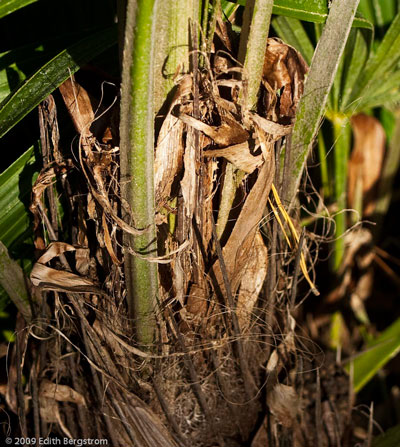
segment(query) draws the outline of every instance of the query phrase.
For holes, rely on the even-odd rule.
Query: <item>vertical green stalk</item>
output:
[[[142,256],[155,256],[157,252],[157,237],[154,219],[155,214],[154,191],[154,119],[156,114],[166,101],[174,83],[173,78],[178,69],[180,73],[188,72],[189,64],[189,19],[198,18],[198,0],[190,0],[183,2],[179,0],[128,0],[125,22],[125,32],[123,56],[120,129],[121,171],[121,193],[133,212],[134,224],[137,228],[149,228],[144,235],[137,237],[125,235],[124,243],[129,245]],[[125,258],[125,273],[129,311],[135,321],[138,342],[151,343],[155,327],[154,310],[158,289],[157,264],[149,262],[143,258],[126,253]]]
[[[322,184],[323,197],[326,201],[330,196],[330,188],[328,168],[327,157],[326,147],[323,135],[321,129],[318,135],[318,149],[320,165],[321,182]]]
[[[154,223],[154,182],[153,178],[154,126],[153,87],[154,37],[154,12],[158,0],[129,0],[127,8],[123,62],[121,112],[121,176],[122,194],[129,204],[133,213],[135,226],[141,228],[149,227],[149,231],[138,237],[126,236],[126,241],[137,252],[144,256],[156,256],[156,231]],[[128,304],[131,316],[135,319],[138,342],[150,343],[153,337],[154,325],[153,308],[158,288],[157,269],[156,264],[126,253],[125,260],[125,272]]]
[[[336,229],[336,238],[333,257],[333,264],[334,270],[338,270],[343,259],[345,245],[343,236],[347,228],[347,213],[342,211],[347,208],[347,169],[351,143],[351,128],[348,117],[342,115],[336,114],[332,117],[334,140],[334,171],[335,175],[334,192],[338,209],[338,213],[335,217]]]
[[[243,98],[244,102],[244,111],[256,108],[257,97],[261,82],[263,66],[273,5],[273,0],[247,0],[244,13],[242,30],[239,48],[239,61],[244,64],[245,74],[248,82],[247,93]]]

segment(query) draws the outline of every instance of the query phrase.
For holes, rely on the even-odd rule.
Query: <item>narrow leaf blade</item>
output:
[[[367,350],[353,360],[354,378],[354,390],[357,392],[391,359],[400,352],[400,319],[398,319],[390,326],[377,338],[367,346]]]
[[[41,68],[28,79],[0,105],[0,138],[5,135],[8,131],[32,110],[53,91],[83,65],[96,56],[114,44],[117,40],[116,28],[113,27],[108,29],[100,31],[81,41],[60,53]]]
[[[39,0],[3,0],[0,5],[0,18],[1,18],[18,10],[24,7],[37,1]]]

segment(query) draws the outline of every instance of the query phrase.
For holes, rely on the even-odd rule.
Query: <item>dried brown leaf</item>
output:
[[[386,136],[382,125],[376,118],[363,114],[359,114],[352,117],[351,121],[354,137],[354,146],[348,168],[348,194],[349,206],[353,208],[357,208],[357,197],[362,196],[363,212],[364,216],[369,216],[374,212],[378,185],[382,170],[385,151]]]
[[[196,284],[192,284],[190,288],[189,294],[186,306],[186,310],[193,315],[200,316],[205,316],[207,311],[207,293],[205,289],[200,286]]]
[[[109,254],[111,258],[116,265],[121,265],[121,260],[120,262],[114,251],[111,239],[105,214],[103,212],[102,219],[102,227],[104,234],[104,241],[107,251]]]
[[[51,399],[62,402],[71,402],[80,405],[86,406],[85,400],[83,396],[68,386],[54,383],[44,378],[41,382],[39,394],[40,398],[44,398]]]
[[[291,428],[296,421],[296,416],[300,413],[302,405],[301,401],[294,388],[290,386],[279,383],[267,394],[267,403],[271,412],[284,427]]]
[[[184,162],[185,170],[184,175],[180,183],[185,207],[185,214],[188,219],[191,219],[195,211],[197,202],[197,187],[198,183],[197,178],[197,173],[196,152],[194,130],[190,128],[187,134],[186,149],[185,147]]]
[[[35,215],[36,209],[40,203],[42,196],[44,192],[48,187],[53,185],[56,177],[64,174],[72,167],[72,163],[66,163],[58,164],[52,163],[44,168],[40,173],[34,184],[32,188],[32,199],[30,209]]]
[[[208,150],[203,153],[204,157],[224,157],[239,169],[247,173],[252,173],[256,168],[262,164],[263,160],[262,155],[254,156],[250,153],[248,142],[246,142],[221,149],[213,150]]]
[[[222,122],[220,126],[211,126],[186,114],[182,114],[178,116],[184,123],[202,132],[220,146],[225,147],[238,144],[243,143],[249,139],[249,133],[236,121],[226,116],[221,118]]]
[[[37,262],[43,264],[45,264],[55,258],[68,251],[75,251],[76,249],[75,247],[67,243],[61,242],[51,242],[47,248],[45,253],[39,258]]]
[[[154,179],[156,203],[161,205],[170,195],[171,191],[171,187],[176,177],[182,169],[184,148],[183,135],[185,126],[183,122],[172,114],[172,109],[181,103],[187,96],[191,94],[192,82],[192,77],[188,75],[181,80],[167,115],[163,123],[158,136],[155,152],[154,171],[155,174]]]
[[[101,291],[97,285],[93,281],[88,278],[81,277],[75,274],[69,272],[57,270],[46,266],[37,262],[33,268],[30,277],[32,283],[35,287],[39,287],[45,290],[64,291],[68,292],[87,293],[91,292],[94,293],[101,293]]]
[[[307,73],[308,67],[300,53],[295,49],[284,43],[280,39],[274,38],[269,38],[264,62],[263,73],[263,81],[269,85],[268,91],[273,92],[281,90],[279,101],[279,109],[278,113],[279,117],[283,117],[294,118],[297,105],[303,92],[305,74]],[[270,109],[271,100],[269,97],[266,106],[266,110]]]
[[[263,148],[267,158],[259,170],[258,177],[255,183],[247,197],[231,234],[223,250],[223,254],[226,266],[228,277],[232,284],[232,291],[234,294],[240,283],[244,269],[249,260],[249,254],[257,229],[259,223],[262,217],[270,191],[275,171],[275,164],[273,158],[272,146]],[[218,260],[212,268],[222,291],[225,290],[223,284],[221,268]]]
[[[241,283],[236,310],[239,324],[242,330],[249,328],[252,313],[267,274],[268,258],[268,251],[261,235],[257,230],[252,247],[249,254],[249,261],[243,272],[243,277]]]
[[[93,122],[95,117],[89,95],[84,88],[75,82],[74,77],[71,77],[62,84],[60,85],[59,89],[69,113],[73,121],[76,131],[84,137],[88,137],[91,136],[90,127]]]
[[[278,139],[291,133],[293,125],[283,125],[273,122],[275,121],[268,120],[254,113],[250,114],[252,120],[267,134],[271,135],[274,141]]]

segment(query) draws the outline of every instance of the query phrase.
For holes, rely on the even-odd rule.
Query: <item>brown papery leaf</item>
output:
[[[95,118],[91,101],[89,96],[85,89],[75,82],[74,77],[71,77],[58,87],[63,98],[68,111],[73,121],[76,131],[84,137],[92,135],[89,129]]]
[[[270,87],[269,91],[277,92],[283,88],[280,95],[278,117],[283,117],[294,118],[297,105],[303,92],[305,74],[307,73],[308,67],[301,54],[295,49],[276,38],[269,38],[264,62],[263,73],[263,81],[267,83]],[[268,103],[266,109],[269,110],[269,105]]]
[[[263,214],[271,188],[275,170],[272,147],[264,148],[263,152],[268,157],[260,168],[257,180],[246,199],[237,221],[227,242],[223,250],[223,254],[229,279],[232,285],[232,293],[235,293],[240,283],[244,269],[249,260],[249,253],[251,249],[258,226]],[[218,260],[212,268],[221,290],[225,290],[223,283],[221,268]]]
[[[295,423],[297,414],[301,411],[301,401],[294,388],[280,383],[279,383],[268,393],[267,402],[270,410],[282,425],[289,428]]]
[[[383,127],[379,121],[374,117],[363,114],[359,114],[352,117],[351,121],[354,137],[354,146],[348,167],[348,193],[349,207],[358,209],[357,204],[359,198],[362,197],[363,213],[364,216],[370,216],[374,211],[376,204],[376,199],[378,184],[382,171],[386,139]]]
[[[70,292],[83,293],[101,293],[101,291],[92,280],[77,275],[66,271],[62,271],[51,268],[39,263],[36,263],[33,268],[30,277],[31,281],[34,286],[42,288],[44,290],[49,290]]]
[[[70,402],[74,403],[78,405],[86,405],[84,397],[79,393],[72,389],[71,387],[54,383],[44,378],[41,382],[39,394],[40,398],[44,398],[53,399],[57,401],[64,402]]]
[[[237,311],[238,321],[241,329],[247,329],[250,325],[251,315],[258,298],[260,292],[267,274],[268,258],[268,251],[261,235],[257,230],[252,247],[249,254],[249,261],[243,272],[243,277],[241,282],[236,311]]]
[[[170,195],[171,191],[171,187],[177,175],[182,170],[183,162],[184,143],[183,141],[184,123],[172,114],[172,110],[176,105],[181,104],[185,97],[191,94],[192,82],[191,76],[187,75],[182,80],[179,85],[167,115],[163,123],[159,133],[155,152],[154,171],[154,179],[156,203],[161,205]]]
[[[37,262],[41,264],[45,264],[50,261],[54,258],[59,256],[64,253],[68,251],[75,251],[76,249],[77,248],[67,243],[61,242],[51,242],[47,248],[46,252],[39,258]]]
[[[204,157],[224,157],[229,161],[235,166],[245,172],[250,174],[259,166],[262,164],[263,160],[262,155],[255,156],[251,155],[249,148],[248,141],[237,145],[230,146],[226,148],[214,150],[208,150],[203,153]]]
[[[234,120],[227,117],[222,117],[222,122],[220,126],[211,126],[185,114],[181,114],[179,117],[184,123],[202,132],[213,140],[218,145],[223,147],[243,143],[249,139],[249,134],[239,123]]]
[[[53,163],[43,168],[35,182],[32,189],[32,199],[30,209],[35,215],[37,206],[40,204],[42,196],[44,192],[47,188],[55,183],[56,178],[66,173],[68,169],[72,168],[72,163],[66,163],[58,164]]]

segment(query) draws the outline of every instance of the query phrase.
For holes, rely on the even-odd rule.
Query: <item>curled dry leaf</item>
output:
[[[76,249],[75,247],[67,243],[61,242],[51,242],[47,248],[46,252],[39,258],[37,262],[41,264],[45,264],[55,258],[68,251],[75,251]]]
[[[182,113],[179,117],[184,123],[202,132],[220,146],[225,147],[238,144],[243,143],[249,139],[249,133],[236,121],[226,116],[221,117],[222,122],[220,126],[211,126],[190,116]]]
[[[57,270],[43,265],[44,264],[36,263],[33,268],[30,277],[32,284],[45,290],[63,291],[68,292],[87,293],[91,292],[96,293],[101,293],[100,289],[90,279],[81,277],[75,274],[69,272]]]
[[[107,250],[111,258],[116,265],[121,265],[121,260],[120,262],[113,248],[112,242],[108,228],[108,226],[105,214],[103,213],[102,217],[102,221],[104,234],[104,242]]]
[[[291,133],[293,125],[282,125],[270,120],[268,120],[254,113],[250,113],[251,119],[267,134],[271,135],[274,141],[278,140],[278,139]]]
[[[46,379],[41,381],[39,396],[40,398],[44,398],[51,399],[62,402],[71,402],[80,405],[86,406],[85,400],[83,396],[68,386],[54,383]]]
[[[262,217],[271,188],[275,170],[272,147],[265,147],[263,152],[267,158],[259,170],[258,177],[245,202],[230,236],[223,250],[223,254],[226,266],[228,277],[232,285],[232,292],[235,293],[240,283],[244,269],[249,259],[249,253],[252,247],[258,224]],[[225,290],[221,268],[218,260],[212,268],[221,290]]]
[[[354,137],[354,146],[348,167],[348,199],[350,208],[360,209],[361,207],[356,205],[361,202],[364,216],[369,216],[373,213],[375,208],[378,183],[381,175],[385,150],[385,145],[386,141],[385,132],[380,122],[374,117],[363,114],[359,114],[352,117],[351,121]]]
[[[256,303],[263,284],[267,274],[268,258],[268,251],[261,235],[259,231],[257,231],[254,240],[253,245],[249,254],[249,261],[243,272],[243,277],[241,283],[236,310],[239,324],[242,330],[246,329],[250,326],[251,314]]]
[[[34,214],[41,201],[42,196],[44,192],[48,187],[53,185],[55,181],[55,178],[66,173],[68,169],[72,168],[72,163],[64,163],[58,164],[52,163],[44,168],[40,173],[33,186],[32,191],[32,199],[30,207],[31,212]]]
[[[294,118],[297,105],[303,92],[305,74],[307,73],[308,67],[300,53],[295,49],[276,38],[269,38],[264,62],[263,73],[263,82],[268,91],[271,92],[266,99],[266,110],[269,110],[270,106],[274,101],[272,92],[280,91],[279,106],[277,112],[278,118]]]
[[[172,114],[172,109],[183,102],[186,97],[191,94],[192,82],[192,77],[189,75],[183,77],[179,85],[167,115],[160,130],[155,151],[154,172],[154,179],[156,203],[161,204],[170,196],[171,188],[177,174],[181,171],[183,164],[183,160],[184,144],[183,140],[184,122]]]
[[[203,153],[204,157],[223,157],[230,161],[234,166],[243,171],[250,174],[258,167],[262,164],[263,160],[261,155],[253,156],[250,152],[248,142],[246,142],[221,149],[213,150],[208,150]]]
[[[59,89],[65,103],[67,109],[73,121],[76,131],[84,137],[88,137],[91,136],[90,127],[95,118],[91,101],[89,96],[85,89],[77,83],[75,81],[73,76],[64,82],[64,83],[60,85]]]
[[[33,267],[30,277],[31,281],[34,286],[43,288],[45,290],[70,291],[87,293],[85,292],[101,293],[99,288],[91,279],[79,276],[70,272],[57,270],[53,268],[48,267],[44,264],[59,256],[67,251],[73,251],[77,249],[69,244],[61,242],[52,242],[49,246],[45,253],[38,260]]]
[[[271,412],[283,426],[288,428],[292,427],[296,420],[296,416],[300,413],[302,405],[301,401],[294,388],[290,386],[279,383],[267,394],[267,403]]]

